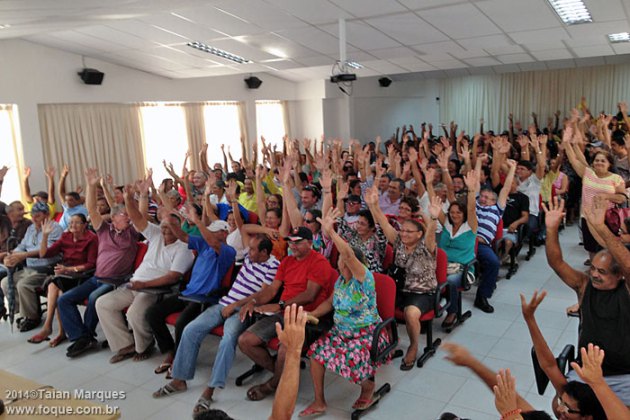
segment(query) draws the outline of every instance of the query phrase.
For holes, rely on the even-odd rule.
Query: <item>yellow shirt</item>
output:
[[[34,201],[30,203],[24,203],[25,210],[25,214],[24,217],[30,219],[31,219],[31,210],[35,203],[35,201]],[[56,213],[56,208],[54,204],[46,203],[49,209],[49,216],[52,221]]]

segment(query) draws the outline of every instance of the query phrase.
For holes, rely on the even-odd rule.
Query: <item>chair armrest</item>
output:
[[[462,289],[465,291],[469,290],[472,286],[473,285],[468,285],[464,280],[464,276],[466,276],[466,273],[470,271],[471,267],[473,267],[477,262],[476,258],[473,258],[472,260],[467,263],[463,265],[462,278],[460,282]]]
[[[177,283],[172,285],[167,286],[153,287],[139,289],[136,291],[149,294],[159,296],[171,293],[176,292],[178,284]]]
[[[182,295],[179,295],[178,298],[183,301],[198,303],[202,305],[217,304],[220,298],[216,296],[212,295],[190,295],[186,296]]]
[[[556,360],[558,367],[563,374],[567,374],[570,369],[571,371],[570,364],[571,362],[575,361],[575,345],[567,344],[562,351],[558,356]]]
[[[450,306],[450,301],[447,300],[447,302],[445,306],[440,305],[440,301],[441,301],[445,290],[449,287],[448,282],[443,283],[438,285],[435,290],[433,306],[434,310],[434,317],[439,319],[442,315],[444,310]]]
[[[398,344],[398,333],[395,318],[391,317],[382,322],[377,325],[373,333],[372,346],[370,352],[371,359],[375,362],[382,362],[392,350],[396,348]],[[391,330],[390,343],[382,352],[378,352],[378,345],[381,334],[386,327],[390,326],[389,332]]]
[[[116,287],[128,282],[132,277],[132,274],[128,274],[128,275],[116,277],[98,277],[96,278],[99,282],[112,285]]]

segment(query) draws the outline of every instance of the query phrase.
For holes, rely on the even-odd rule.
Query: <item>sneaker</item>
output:
[[[96,348],[98,341],[91,337],[80,337],[74,344],[68,348],[66,356],[70,358],[74,358],[84,353],[89,350]]]

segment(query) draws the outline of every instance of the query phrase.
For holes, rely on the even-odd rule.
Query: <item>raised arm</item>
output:
[[[54,182],[55,169],[54,167],[50,167],[46,170],[45,171],[45,175],[47,179],[48,204],[53,205],[56,203],[54,191],[55,193],[55,180]]]
[[[507,159],[507,164],[509,168],[504,184],[499,194],[498,198],[497,203],[499,207],[504,209],[506,206],[507,200],[511,187],[514,177],[517,165],[515,161],[511,159]]]
[[[546,246],[546,254],[548,263],[560,278],[563,282],[580,294],[584,285],[588,280],[588,276],[585,274],[572,268],[569,264],[564,261],[559,241],[559,226],[564,217],[564,200],[558,200],[558,197],[554,197],[553,202],[549,202],[549,208],[543,203],[542,205],[545,212],[545,222],[547,231]]]
[[[399,236],[398,232],[392,227],[387,218],[383,213],[379,206],[378,198],[378,194],[376,185],[375,185],[367,189],[365,196],[365,200],[371,213],[375,220],[375,222],[379,224],[388,241],[393,244]]]
[[[138,232],[142,232],[146,229],[148,225],[148,221],[144,218],[141,212],[139,211],[138,206],[134,198],[134,191],[132,185],[127,185],[124,190],[123,194],[126,208],[128,214],[135,228]]]
[[[562,141],[565,146],[565,152],[568,159],[571,165],[576,172],[578,176],[583,177],[586,169],[586,165],[578,158],[575,151],[573,147],[572,141],[574,141],[574,130],[569,124],[564,130]]]
[[[103,218],[97,210],[97,202],[96,187],[99,183],[99,177],[96,168],[88,168],[85,170],[86,190],[86,205],[92,226],[96,232],[99,230],[103,222]]]
[[[563,393],[563,388],[568,381],[558,367],[555,357],[544,338],[535,318],[535,311],[546,296],[546,290],[539,293],[535,291],[529,303],[521,292],[520,295],[522,314],[528,328],[536,354],[539,365],[545,373],[551,382],[559,396]]]
[[[464,176],[464,181],[466,185],[468,190],[467,199],[467,222],[473,232],[476,233],[478,226],[478,222],[476,214],[476,197],[480,189],[479,176],[477,171],[471,171]]]
[[[104,178],[100,178],[100,184],[102,188],[104,196],[107,202],[109,207],[112,208],[116,205],[112,192],[111,188],[113,187],[113,179],[111,175],[107,174]]]
[[[200,169],[207,174],[210,174],[212,171],[208,163],[207,156],[208,144],[204,143],[201,148],[199,152],[199,157]]]
[[[30,188],[30,183],[29,181],[31,173],[31,169],[29,165],[24,168],[23,182],[23,186],[24,192],[26,196],[26,202],[30,204],[34,201],[32,197],[32,194]],[[8,170],[8,167],[4,166],[2,169],[4,170],[2,177],[2,181],[4,178],[4,176]],[[1,185],[0,183],[0,187],[1,189]]]
[[[357,259],[351,247],[334,229],[335,220],[339,217],[341,217],[337,209],[332,209],[325,218],[318,218],[324,232],[327,236],[331,238],[349,269],[351,270],[353,277],[361,282],[365,279],[367,268],[361,261]]]
[[[60,202],[60,203],[65,204],[66,187],[65,184],[66,179],[69,172],[69,168],[67,164],[64,164],[63,168],[60,174],[60,176],[58,188],[58,195]]]

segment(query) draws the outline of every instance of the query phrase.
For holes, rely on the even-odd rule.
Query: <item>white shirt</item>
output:
[[[538,216],[539,212],[539,203],[541,184],[541,180],[537,177],[535,173],[532,173],[526,180],[521,182],[517,190],[523,193],[528,196],[529,200],[529,213],[534,216]]]
[[[132,279],[134,281],[149,281],[165,275],[170,271],[177,272],[183,274],[190,269],[194,260],[194,255],[188,248],[187,244],[179,240],[169,245],[165,245],[160,227],[152,223],[148,223],[146,229],[141,232],[148,240],[148,247],[147,252],[141,264],[135,272]]]

